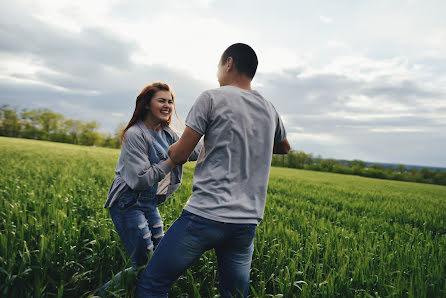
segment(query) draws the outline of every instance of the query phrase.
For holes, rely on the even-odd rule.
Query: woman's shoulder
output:
[[[127,129],[124,135],[125,138],[129,138],[140,137],[144,134],[143,133],[140,128],[139,128],[137,124],[135,124],[133,125]]]
[[[135,124],[128,128],[124,135],[124,144],[125,142],[129,143],[133,143],[138,142],[138,143],[143,142],[145,143],[150,136],[146,136],[149,134],[143,131],[138,123],[135,123]]]

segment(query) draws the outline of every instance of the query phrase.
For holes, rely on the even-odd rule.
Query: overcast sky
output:
[[[414,0],[359,1],[355,0],[325,1],[174,0],[162,1],[81,0],[33,1],[8,0],[0,2],[0,103],[20,108],[49,108],[69,118],[98,121],[102,132],[111,132],[121,123],[129,120],[134,108],[136,96],[144,86],[154,81],[163,81],[171,84],[176,95],[177,110],[183,121],[195,99],[203,90],[218,87],[216,76],[217,64],[223,50],[233,43],[242,42],[251,45],[257,53],[260,65],[252,86],[273,103],[284,121],[292,148],[326,158],[357,159],[374,162],[385,162],[446,167],[446,1]]]

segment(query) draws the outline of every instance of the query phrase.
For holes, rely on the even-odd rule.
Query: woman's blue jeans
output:
[[[249,291],[249,276],[254,244],[256,224],[232,224],[219,222],[207,219],[184,210],[180,216],[167,231],[165,236],[152,256],[147,267],[138,279],[136,293],[138,297],[166,297],[174,282],[187,268],[207,250],[214,249],[217,257],[220,288],[221,297],[246,297]]]
[[[132,267],[125,270],[127,272],[135,271],[137,267],[146,265],[148,257],[159,244],[164,235],[163,230],[163,223],[157,207],[157,202],[156,195],[150,190],[139,192],[129,190],[125,192],[113,206],[109,209],[112,220],[128,255],[131,256]],[[114,280],[111,280],[102,286],[100,290],[97,294],[101,296],[112,283],[120,280],[121,272],[115,276]]]

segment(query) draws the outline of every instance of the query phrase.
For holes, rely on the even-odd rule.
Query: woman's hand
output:
[[[184,164],[188,159],[195,147],[199,141],[202,135],[190,128],[191,127],[186,126],[185,130],[178,141],[170,146],[168,150],[168,154],[175,164]]]
[[[171,169],[173,169],[177,166],[170,158],[170,156],[166,161],[169,165]]]
[[[173,142],[173,144],[169,146],[168,151],[168,155],[170,156],[175,147],[176,147],[177,143],[176,141],[174,144]]]

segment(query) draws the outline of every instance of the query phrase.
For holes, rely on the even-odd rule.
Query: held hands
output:
[[[186,127],[182,135],[178,141],[170,146],[168,150],[169,159],[176,165],[180,165],[185,163],[188,159],[201,137],[201,135],[190,128]]]
[[[171,156],[176,147],[177,143],[176,141],[175,143],[170,146],[169,146],[168,150],[168,154],[169,158],[166,160],[171,168],[172,169],[181,164],[183,163],[175,161],[174,161]]]
[[[170,156],[172,152],[172,148],[177,144],[175,143],[170,146],[169,146],[168,150],[168,154],[169,158],[166,160],[172,170],[174,168],[178,165],[170,158]]]
[[[171,169],[173,169],[177,166],[170,158],[170,156],[166,161],[169,165]]]
[[[176,146],[177,144],[177,142],[173,143],[173,144],[169,146],[168,150],[168,154],[169,156],[173,153],[172,152]]]

